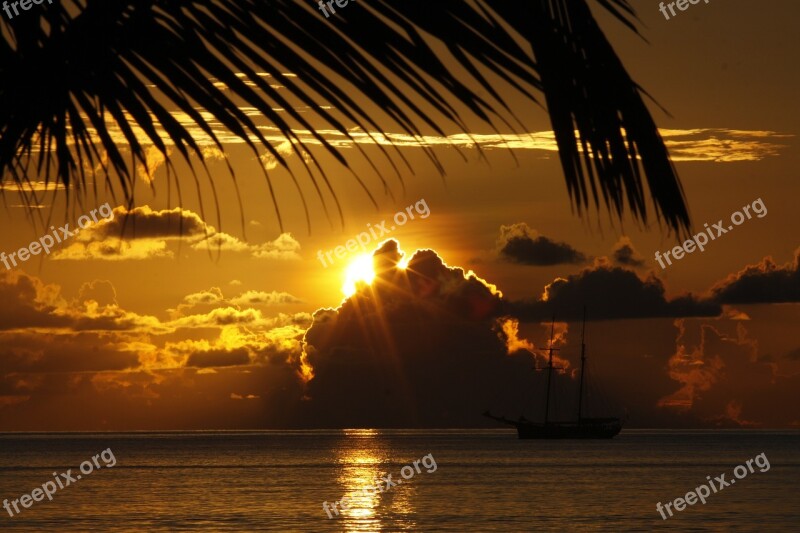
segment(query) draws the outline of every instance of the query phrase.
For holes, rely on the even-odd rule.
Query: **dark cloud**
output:
[[[197,367],[201,368],[212,367],[221,367],[242,365],[246,365],[250,363],[250,356],[249,351],[245,348],[238,348],[233,350],[226,350],[220,349],[194,352],[189,357],[186,364],[187,367]]]
[[[580,264],[586,262],[586,256],[566,243],[554,241],[540,235],[524,223],[520,223],[507,226],[501,225],[498,243],[499,254],[506,259],[521,264],[537,266],[550,266],[562,264]]]
[[[0,330],[6,330],[19,328],[48,327],[56,327],[68,325],[71,320],[66,316],[57,313],[58,307],[64,303],[58,295],[58,288],[53,285],[46,285],[37,278],[28,275],[21,271],[8,271],[0,270],[0,300],[3,304],[0,308]]]
[[[141,206],[128,211],[125,207],[118,207],[114,209],[114,218],[97,225],[95,231],[98,238],[116,238],[123,237],[127,239],[178,238],[205,235],[208,227],[204,221],[194,212],[177,207],[172,209],[155,211],[148,206]]]
[[[314,376],[308,384],[308,397],[303,417],[308,423],[328,427],[368,426],[373,427],[460,427],[486,424],[480,413],[488,409],[515,416],[528,412],[535,359],[531,352],[521,348],[525,344],[517,341],[510,356],[509,338],[504,328],[502,297],[494,288],[474,275],[445,265],[435,252],[428,250],[415,253],[404,270],[396,267],[400,258],[395,241],[388,241],[374,255],[376,277],[371,286],[364,286],[337,309],[324,309],[317,312],[305,338],[306,363],[310,365]]]
[[[624,236],[623,235],[615,245],[613,249],[612,256],[614,262],[620,265],[634,267],[640,267],[644,266],[644,260],[635,249],[631,241],[628,237]]]
[[[595,265],[565,278],[559,278],[546,286],[543,296],[536,300],[509,303],[509,312],[523,320],[542,321],[555,314],[561,320],[579,319],[584,306],[588,307],[591,319],[596,320],[665,317],[719,316],[722,311],[720,304],[700,299],[690,294],[670,299],[666,297],[664,283],[651,272],[644,280],[634,272],[599,261]]]
[[[785,426],[798,420],[797,402],[786,400],[795,395],[800,382],[800,375],[784,375],[777,371],[776,365],[759,357],[759,342],[749,335],[744,322],[711,324],[692,324],[693,334],[689,335],[688,321],[680,319],[675,321],[679,331],[675,343],[675,352],[670,358],[668,364],[670,378],[681,386],[658,401],[659,407],[672,412],[690,412],[695,418],[717,427],[731,427]],[[786,408],[774,409],[778,404]]]
[[[689,294],[668,299],[664,284],[653,272],[644,277],[603,260],[572,275],[552,281],[537,301],[506,301],[492,285],[460,269],[446,266],[434,251],[417,251],[404,271],[396,266],[401,257],[393,240],[375,253],[376,280],[345,301],[339,308],[319,310],[305,337],[305,375],[314,375],[306,387],[310,398],[301,417],[311,425],[334,426],[479,426],[474,414],[487,408],[513,417],[532,412],[537,400],[530,396],[539,349],[530,341],[518,335],[518,319],[540,324],[529,326],[524,335],[546,341],[538,331],[555,314],[560,321],[579,321],[585,304],[593,321],[698,317],[723,317],[721,303]],[[766,362],[752,359],[752,368],[759,372],[759,390],[741,388],[733,401],[723,402],[724,394],[716,394],[720,382],[728,393],[735,386],[724,377],[725,367],[732,368],[734,355],[717,357],[712,350],[730,344],[755,359],[753,344],[742,332],[739,337],[721,336],[719,343],[700,341],[700,354],[687,359],[683,346],[687,341],[682,332],[676,352],[657,351],[656,356],[638,351],[627,359],[637,370],[626,375],[635,382],[636,372],[647,372],[651,379],[634,390],[650,403],[636,408],[641,417],[687,427],[701,427],[708,424],[749,425],[759,418],[786,425],[786,416],[770,416],[763,406],[754,406],[752,400],[768,387],[771,368]],[[715,402],[706,402],[697,413],[681,410],[712,390]],[[737,363],[737,382],[747,374],[744,368],[751,364],[740,358]],[[567,375],[557,375],[562,387],[574,390],[575,382]],[[567,342],[567,323],[562,328],[565,347],[574,352],[575,341]],[[664,322],[640,320],[651,328]],[[569,353],[565,364],[575,360],[577,353]]]
[[[139,359],[135,352],[121,351],[117,345],[108,341],[107,334],[87,332],[70,335],[60,335],[52,333],[44,333],[34,334],[5,332],[0,335],[0,374],[11,373],[31,373],[42,374],[58,372],[92,372],[110,370],[121,370],[138,367]]]
[[[274,240],[258,244],[251,244],[223,232],[206,223],[197,213],[179,208],[155,210],[146,205],[129,210],[123,206],[113,209],[113,218],[104,219],[85,228],[67,244],[53,253],[51,260],[104,260],[108,261],[137,260],[174,257],[174,252],[167,244],[185,240],[192,250],[209,251],[243,252],[260,259],[297,260],[299,256],[300,244],[288,233],[283,233]]]
[[[800,302],[800,248],[795,253],[794,262],[777,266],[771,257],[766,257],[758,265],[749,265],[738,273],[729,275],[726,279],[716,284],[712,289],[713,298],[721,303],[734,304],[779,303]]]
[[[109,282],[95,282],[81,286],[77,300],[68,301],[60,295],[60,286],[52,284],[45,284],[40,279],[20,271],[0,272],[0,297],[4,303],[0,310],[0,331],[28,328],[69,328],[74,331],[103,330],[127,330],[154,326],[158,323],[155,318],[140,315],[123,310],[114,304],[100,305],[94,298],[108,300],[115,292]]]

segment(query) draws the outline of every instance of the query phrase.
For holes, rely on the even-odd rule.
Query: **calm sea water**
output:
[[[117,462],[115,467],[99,469],[55,493],[52,501],[35,502],[13,518],[0,508],[0,528],[4,531],[454,531],[646,531],[669,528],[684,531],[800,531],[800,432],[741,431],[694,432],[626,430],[612,441],[520,441],[508,430],[345,430],[341,431],[290,431],[70,434],[0,434],[0,499],[15,499],[54,478],[53,473],[71,470],[74,478],[82,462],[110,447]],[[764,452],[772,467],[763,474],[758,470],[718,493],[664,521],[656,511],[656,502],[670,501],[723,472],[729,480],[735,467]],[[368,496],[358,489],[388,473],[397,481],[402,467],[432,453],[437,469],[429,474],[425,468],[389,491]],[[322,508],[323,501],[333,502],[347,495],[352,503],[343,515],[330,520]]]

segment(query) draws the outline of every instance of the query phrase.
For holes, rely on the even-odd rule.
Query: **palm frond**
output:
[[[87,189],[87,169],[103,168],[107,187],[119,186],[127,203],[134,202],[137,165],[147,166],[147,143],[163,154],[171,170],[170,145],[189,165],[199,193],[200,184],[192,155],[197,156],[206,172],[202,149],[189,130],[197,127],[223,151],[214,121],[257,152],[262,148],[289,171],[302,198],[301,184],[285,159],[243,107],[252,107],[290,142],[296,154],[312,154],[304,171],[328,213],[327,196],[343,220],[332,180],[296,130],[308,130],[327,153],[349,169],[348,160],[318,132],[330,128],[353,140],[341,117],[366,132],[388,130],[370,111],[377,108],[406,135],[421,136],[426,130],[444,136],[446,126],[468,131],[467,119],[458,112],[461,107],[493,128],[523,128],[506,102],[482,73],[487,69],[536,103],[536,93],[543,93],[557,139],[569,194],[580,212],[600,199],[620,217],[626,208],[639,220],[648,221],[643,184],[645,177],[657,212],[675,232],[688,229],[689,220],[680,184],[663,143],[636,87],[595,21],[585,0],[476,1],[361,0],[337,11],[336,18],[328,20],[307,0],[65,0],[40,6],[11,21],[2,20],[0,52],[0,174],[22,184],[30,178],[30,160],[36,156],[38,180],[57,181],[83,195]],[[632,29],[635,15],[626,0],[595,0]],[[443,42],[470,79],[460,80],[456,71],[441,60],[431,42]],[[399,149],[390,151],[377,144],[401,181],[397,160],[407,163]],[[278,222],[283,220],[269,174],[265,172]],[[391,189],[377,163],[363,152],[390,194]],[[353,174],[374,203],[373,193],[360,176]],[[426,147],[428,158],[444,173],[435,153]],[[112,137],[110,124],[115,124],[125,141]],[[190,119],[190,125],[175,118],[176,109]],[[181,202],[181,182],[170,173]],[[486,93],[485,99],[471,88],[477,83]],[[311,110],[301,114],[292,98]]]
[[[501,8],[508,21],[516,21],[515,29],[529,37],[534,54],[569,191],[579,212],[588,207],[590,198],[597,207],[600,198],[620,216],[627,205],[636,219],[647,220],[643,175],[646,179],[659,217],[663,216],[668,227],[679,233],[689,228],[690,221],[681,184],[657,127],[643,101],[640,88],[630,77],[583,0],[540,0],[532,3],[537,8],[530,18],[523,20],[512,18],[511,8]],[[599,2],[627,25],[634,13],[625,0],[610,0]]]

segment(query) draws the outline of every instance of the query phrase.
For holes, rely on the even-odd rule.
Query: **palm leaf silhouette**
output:
[[[689,218],[680,182],[638,86],[631,79],[595,21],[586,0],[471,1],[358,0],[326,19],[310,0],[65,0],[38,6],[3,24],[0,48],[0,170],[4,179],[25,185],[33,175],[47,183],[60,183],[82,196],[96,167],[101,170],[113,195],[116,183],[130,206],[134,197],[137,165],[147,166],[148,144],[166,157],[168,196],[174,182],[180,202],[182,191],[170,158],[170,146],[188,163],[199,191],[194,154],[205,168],[202,150],[191,130],[203,132],[222,151],[223,146],[212,121],[243,141],[256,153],[263,148],[289,171],[302,198],[298,177],[244,108],[253,108],[288,140],[297,154],[312,154],[304,170],[329,216],[325,191],[332,197],[339,217],[343,220],[332,182],[296,131],[307,130],[326,151],[346,167],[349,161],[311,123],[321,123],[353,140],[340,115],[365,131],[386,131],[369,109],[380,108],[403,133],[418,137],[426,130],[443,136],[446,124],[469,130],[455,103],[496,130],[500,124],[514,132],[523,127],[507,104],[482,74],[487,68],[534,102],[543,94],[555,135],[570,197],[579,213],[602,204],[621,217],[626,208],[642,223],[648,220],[644,182],[649,188],[657,218],[679,234],[689,229]],[[594,0],[635,31],[635,14],[626,0]],[[440,60],[431,42],[442,42],[471,78],[463,81]],[[399,177],[398,161],[408,166],[400,150],[378,146]],[[264,171],[280,226],[283,218],[269,175]],[[289,95],[310,109],[304,114],[289,102]],[[478,83],[490,97],[484,99],[469,87]],[[364,153],[390,193],[389,186],[376,164]],[[114,123],[124,137],[124,143],[109,133]],[[427,156],[443,172],[435,153],[426,147]],[[372,190],[354,174],[373,202]],[[176,119],[175,108],[190,121]]]

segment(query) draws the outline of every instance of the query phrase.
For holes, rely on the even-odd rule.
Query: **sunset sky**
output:
[[[570,203],[547,115],[500,80],[492,80],[526,130],[498,126],[500,134],[474,119],[470,136],[451,126],[445,137],[431,133],[425,139],[447,173],[443,177],[418,143],[397,129],[368,133],[352,129],[357,145],[334,131],[321,131],[349,161],[352,173],[320,148],[309,132],[302,132],[331,183],[343,214],[322,181],[322,201],[293,148],[261,115],[252,117],[289,163],[293,176],[270,156],[259,157],[218,123],[237,186],[222,155],[199,130],[195,138],[205,149],[211,179],[195,164],[200,197],[188,165],[174,157],[174,173],[154,151],[149,171],[140,167],[135,204],[130,210],[100,182],[67,210],[64,191],[31,176],[40,207],[31,215],[15,185],[3,180],[5,228],[0,238],[0,252],[13,253],[49,231],[109,202],[115,219],[103,221],[16,268],[0,270],[0,431],[343,427],[494,427],[479,415],[488,409],[514,417],[537,414],[541,368],[553,313],[564,373],[557,380],[564,391],[572,389],[580,352],[580,314],[588,307],[587,355],[613,414],[627,410],[629,427],[800,427],[800,246],[798,216],[800,37],[795,28],[800,5],[789,0],[759,3],[731,0],[698,4],[667,22],[652,2],[634,1],[647,43],[602,11],[597,18],[634,79],[670,114],[650,105],[683,183],[695,234],[759,199],[767,210],[664,269],[653,258],[679,243],[651,214],[647,227],[599,208],[579,216]],[[343,292],[349,269],[364,253],[348,252],[327,267],[317,258],[383,222],[396,229],[369,243],[369,253],[377,249],[375,279],[355,295]],[[268,170],[281,211],[282,230],[261,168]],[[400,227],[391,218],[400,210],[416,216]],[[407,268],[393,266],[403,253]],[[356,176],[375,197],[375,207]]]

